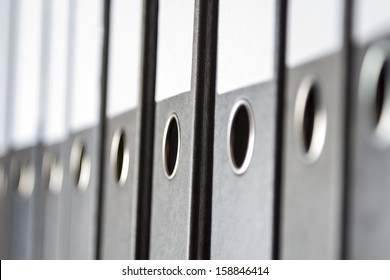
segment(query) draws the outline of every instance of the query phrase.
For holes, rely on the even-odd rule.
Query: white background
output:
[[[292,279],[307,280],[352,279],[356,280],[363,279],[390,279],[390,261],[260,261],[245,261],[238,260],[234,261],[2,261],[1,280],[18,280],[22,279],[41,280],[58,280],[81,279],[109,280],[122,279],[141,279],[145,280],[150,279],[195,279],[199,280],[204,279],[262,279],[283,280]],[[122,269],[128,267],[135,268],[141,267],[154,268],[175,268],[179,266],[184,270],[188,268],[204,268],[208,271],[211,269],[214,273],[207,272],[207,276],[122,276]],[[225,267],[223,266],[242,267],[268,267],[269,275],[258,276],[216,276],[216,267]]]

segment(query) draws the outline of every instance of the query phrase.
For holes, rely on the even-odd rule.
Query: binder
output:
[[[68,93],[68,52],[71,45],[68,41],[69,31],[69,9],[70,1],[66,0],[55,1],[49,0],[45,2],[46,4],[46,39],[44,47],[46,54],[43,66],[44,80],[42,87],[43,102],[42,103],[42,123],[40,136],[44,149],[42,156],[42,185],[44,192],[44,218],[43,241],[43,259],[65,259],[67,256],[68,236],[69,230],[67,226],[69,222],[69,186],[67,183],[67,179],[64,175],[66,153],[65,148],[65,144],[69,134],[69,125],[67,117]]]
[[[12,223],[11,227],[10,254],[10,259],[30,259],[41,258],[42,232],[42,191],[40,183],[40,159],[41,148],[38,144],[38,135],[40,104],[41,60],[43,2],[39,0],[33,1],[11,1],[11,17],[13,21],[11,44],[15,46],[12,50],[10,56],[13,64],[10,71],[10,86],[9,90],[11,99],[10,140],[10,146],[13,152],[10,162],[10,169],[9,184],[12,207],[11,212]]]
[[[347,198],[348,206],[347,210],[346,257],[353,259],[390,259],[390,245],[387,240],[390,233],[389,204],[386,198],[390,195],[390,176],[388,171],[390,166],[389,131],[389,104],[390,96],[389,85],[390,77],[388,72],[390,53],[390,12],[388,8],[388,1],[374,1],[354,0],[352,4],[352,15],[350,40],[351,46],[351,75],[349,96],[350,100],[349,121],[348,187]]]
[[[143,19],[143,1],[113,0],[110,5],[108,71],[106,120],[106,126],[104,164],[104,184],[101,251],[101,258],[106,259],[135,259],[137,215],[139,156],[140,138],[140,113],[141,71]]]
[[[214,148],[211,242],[211,259],[272,259],[274,182],[276,110],[277,95],[276,90],[276,67],[277,50],[275,45],[277,36],[276,30],[278,2],[273,0],[261,1],[246,0],[246,1],[225,0],[219,2],[217,54]]]
[[[69,163],[69,169],[67,175],[69,179],[70,197],[69,254],[69,259],[95,259],[97,254],[98,205],[99,191],[100,157],[100,131],[101,127],[100,116],[103,43],[104,27],[103,23],[104,15],[104,1],[87,0],[79,1],[72,0],[70,11],[72,25],[69,40],[74,42],[74,49],[71,56],[70,100],[69,118],[70,134],[66,149],[67,159]]]
[[[0,3],[0,229],[0,259],[4,260],[8,258],[9,248],[9,242],[10,234],[9,236],[10,224],[9,210],[10,202],[8,186],[8,160],[9,156],[8,145],[8,132],[9,127],[7,127],[8,113],[7,106],[9,98],[7,93],[9,61],[8,55],[9,51],[10,10],[10,1],[6,0],[1,0]]]
[[[158,14],[155,109],[153,171],[150,250],[150,259],[196,259],[209,257],[209,204],[211,185],[212,152],[214,96],[211,91],[215,74],[215,62],[212,54],[215,49],[215,25],[217,1],[173,1],[161,0],[159,4]]]
[[[280,257],[284,259],[336,259],[342,257],[340,248],[342,213],[344,142],[344,132],[345,68],[344,23],[345,1],[317,1],[293,0],[288,2],[286,52],[284,133],[283,144],[281,219],[281,246]]]

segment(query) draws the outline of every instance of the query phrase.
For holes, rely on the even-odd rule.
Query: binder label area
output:
[[[159,4],[158,27],[157,59],[156,90],[155,100],[158,102],[181,93],[190,91],[191,87],[192,57],[194,19],[194,0],[161,0]]]
[[[75,33],[74,68],[72,81],[73,85],[72,92],[70,129],[75,132],[98,125],[99,121],[100,93],[102,57],[103,41],[102,43],[103,31],[103,1],[100,0],[98,4],[95,0],[85,0],[83,1],[76,1],[77,10],[74,24],[76,28]]]
[[[319,1],[303,0],[291,0],[288,6],[287,35],[286,63],[288,67],[293,68],[297,66],[335,52],[341,50],[343,42],[343,37],[344,1],[334,0],[323,0]],[[309,40],[306,38],[312,38]]]
[[[0,3],[0,157],[6,153],[7,149],[6,133],[7,133],[6,125],[7,119],[7,105],[8,99],[7,95],[8,89],[7,90],[8,80],[8,55],[9,21],[10,18],[9,13],[9,0],[1,0]]]
[[[235,90],[244,87],[271,80],[274,76],[275,50],[275,4],[273,0],[260,1],[254,0],[237,1],[235,0],[225,0],[219,2],[219,11],[217,63],[217,93],[221,94]]]
[[[45,81],[47,84],[47,99],[42,102],[45,106],[45,113],[43,137],[43,141],[47,144],[57,143],[66,139],[69,130],[67,116],[68,100],[67,96],[68,82],[68,62],[69,10],[69,1],[65,0],[52,1],[51,7],[50,20],[49,49],[48,67]]]
[[[387,0],[354,0],[354,8],[353,27],[352,35],[355,42],[361,45],[363,45],[389,32],[390,20],[390,8],[388,7],[389,3]]]
[[[39,103],[40,93],[41,45],[41,36],[42,30],[41,26],[42,20],[42,0],[37,0],[33,1],[29,0],[23,0],[18,3],[18,20],[16,34],[16,47],[15,66],[14,70],[12,100],[13,106],[12,111],[12,126],[11,139],[13,147],[17,149],[33,146],[38,140],[39,111],[40,109]]]
[[[140,76],[141,50],[142,44],[141,40],[142,32],[142,1],[112,0],[110,24],[109,62],[107,108],[107,116],[111,118],[137,107],[139,97],[140,85]]]

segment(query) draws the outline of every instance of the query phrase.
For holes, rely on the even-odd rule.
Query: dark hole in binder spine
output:
[[[376,125],[378,125],[385,109],[385,104],[386,92],[390,90],[387,86],[387,85],[390,81],[388,81],[388,79],[390,75],[389,70],[390,72],[389,65],[390,64],[389,60],[386,60],[383,65],[380,71],[377,87],[376,91],[375,114],[375,121]]]
[[[60,157],[58,153],[56,152],[48,152],[44,154],[43,167],[43,179],[45,183],[46,186],[51,193],[56,194],[60,193],[62,187],[63,177],[63,166],[61,163]]]
[[[117,157],[116,166],[117,164],[116,173],[116,178],[117,182],[119,182],[121,178],[123,171],[124,152],[124,140],[125,136],[124,135],[122,131],[119,137],[119,140],[117,153]]]
[[[314,130],[314,126],[316,110],[317,105],[318,101],[318,87],[316,84],[312,84],[312,85],[309,90],[305,106],[303,120],[303,139],[305,151],[308,152],[310,148],[312,142]]]
[[[234,106],[232,110],[229,123],[228,136],[230,159],[232,164],[233,170],[236,174],[241,174],[245,172],[249,165],[251,158],[253,150],[254,144],[254,126],[252,112],[249,104],[244,100],[239,100]]]
[[[113,167],[114,175],[116,181],[119,185],[123,185],[126,181],[128,175],[129,165],[129,152],[126,146],[126,136],[124,130],[118,130],[115,134],[112,141],[111,159],[111,163]]]
[[[322,98],[320,84],[316,76],[308,76],[302,82],[298,91],[295,107],[294,119],[296,131],[302,152],[308,162],[313,162],[320,156],[325,143],[327,122],[327,115],[324,101]]]
[[[90,177],[91,173],[91,160],[90,156],[87,152],[86,145],[78,142],[75,142],[72,149],[71,158],[71,169],[74,175],[75,183],[79,190],[84,191],[86,190],[89,184]]]
[[[179,136],[180,138],[179,131],[179,126],[177,118],[175,115],[172,115],[168,121],[165,133],[165,136],[163,150],[164,162],[166,174],[170,180],[174,176],[177,166],[178,157],[180,141]]]
[[[6,194],[7,190],[7,176],[6,174],[4,165],[1,162],[0,165],[0,197],[4,196]]]
[[[246,157],[248,149],[249,143],[249,126],[250,128],[249,119],[249,114],[246,108],[242,105],[240,105],[235,114],[232,123],[231,138],[232,157],[234,165],[238,168],[242,167]]]
[[[85,153],[85,147],[83,144],[80,149],[80,151],[78,159],[78,164],[76,170],[76,185],[79,185],[80,183],[81,176],[83,168],[83,165]]]
[[[29,160],[25,159],[18,159],[14,158],[11,165],[11,173],[13,184],[17,189],[18,194],[23,197],[26,198],[30,197],[33,191],[34,187],[34,181],[35,177],[33,164],[31,164]]]
[[[367,109],[369,124],[373,131],[375,137],[373,143],[382,147],[387,146],[390,141],[390,45],[388,41],[383,41],[372,45],[367,51],[362,66],[360,76],[359,89],[362,103]]]

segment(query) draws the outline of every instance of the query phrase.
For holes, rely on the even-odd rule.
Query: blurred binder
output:
[[[41,57],[43,10],[43,0],[20,0],[11,2],[11,16],[13,23],[11,44],[15,46],[10,55],[13,64],[10,73],[11,118],[10,146],[12,147],[13,153],[10,164],[9,184],[12,207],[12,219],[10,247],[10,259],[29,259],[42,258],[42,204],[42,189],[40,183],[40,158],[41,148],[38,144],[39,138],[38,134],[39,126],[40,99],[41,87]]]
[[[102,239],[101,255],[102,259],[135,259],[136,244],[138,184],[140,136],[140,115],[141,70],[143,23],[143,0],[130,1],[124,0],[112,0],[110,5],[109,44],[107,98],[104,172],[105,172],[104,181]]]
[[[64,170],[68,168],[65,158],[67,157],[65,144],[69,135],[68,112],[68,53],[71,46],[68,40],[69,32],[69,0],[46,0],[46,10],[47,18],[46,25],[47,39],[44,47],[46,55],[43,72],[45,77],[42,88],[43,95],[42,122],[41,140],[44,146],[44,151],[42,157],[42,185],[44,192],[44,220],[43,243],[43,259],[63,259],[67,258],[68,249],[69,221],[69,193],[69,186]]]
[[[285,105],[283,152],[283,175],[281,212],[281,248],[280,257],[286,259],[331,259],[340,258],[343,181],[344,142],[344,111],[345,69],[344,22],[345,1],[331,0],[316,1],[302,0],[292,0],[288,2],[287,19]]]
[[[70,171],[64,175],[69,177],[70,198],[69,259],[95,259],[97,254],[98,211],[100,160],[100,128],[101,88],[104,24],[104,0],[83,0],[79,1],[71,0],[71,11],[70,9],[72,27],[69,40],[74,41],[74,48],[70,58],[71,68],[70,93],[70,136],[67,144],[66,153],[69,157]]]
[[[277,1],[271,0],[264,1],[248,0],[243,1],[231,0],[219,1],[217,56],[215,121],[212,208],[211,259],[272,259],[275,146],[276,106],[277,97],[276,86],[276,15]]]
[[[352,51],[351,62],[350,111],[349,124],[350,128],[348,164],[349,168],[348,193],[348,225],[346,238],[347,246],[346,257],[353,259],[390,259],[390,244],[388,240],[390,233],[390,205],[388,201],[390,194],[390,58],[390,15],[389,2],[384,0],[356,0],[353,1],[351,35],[351,43]]]
[[[10,17],[10,0],[0,0],[0,259],[3,260],[8,258],[9,250],[10,226],[10,214],[9,210],[10,204],[10,199],[8,187],[8,170],[9,148],[8,144],[9,130],[8,120],[9,116],[8,103],[9,99],[7,86],[8,86],[9,57]]]
[[[150,259],[194,259],[207,257],[209,248],[208,233],[208,193],[211,189],[212,143],[213,133],[212,126],[214,102],[215,98],[211,91],[213,78],[211,46],[215,37],[212,20],[216,19],[216,1],[193,0],[179,1],[159,0],[157,56],[156,75],[154,148],[153,171]]]

